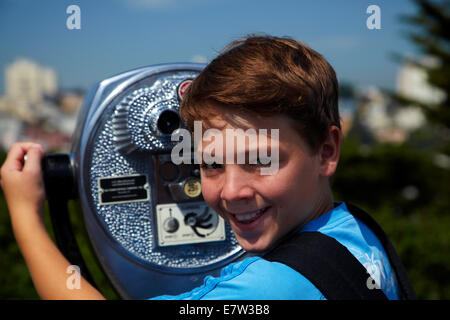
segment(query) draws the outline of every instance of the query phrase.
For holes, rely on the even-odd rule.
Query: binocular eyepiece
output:
[[[159,115],[157,117],[156,124],[156,128],[152,129],[156,132],[162,133],[164,135],[171,135],[173,131],[174,131],[179,128],[180,128],[181,122],[180,118],[178,113],[169,109],[168,109],[161,111]]]

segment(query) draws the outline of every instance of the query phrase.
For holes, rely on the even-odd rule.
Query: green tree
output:
[[[415,105],[421,107],[428,121],[426,125],[410,134],[408,140],[402,145],[379,143],[368,138],[363,125],[354,128],[346,138],[342,146],[339,167],[333,178],[333,189],[336,199],[356,204],[371,213],[380,224],[391,239],[405,266],[419,299],[450,299],[450,259],[447,253],[450,242],[448,229],[450,225],[450,170],[448,163],[450,152],[450,104],[449,100],[450,50],[450,1],[437,1],[413,0],[417,10],[414,15],[400,17],[402,21],[410,27],[407,36],[417,47],[422,55],[436,60],[437,64],[425,64],[421,58],[406,58],[397,53],[396,58],[403,63],[410,63],[424,70],[430,85],[445,93],[445,97],[437,103],[419,101],[384,90],[400,106]]]
[[[424,70],[427,76],[428,84],[444,93],[444,97],[441,102],[435,103],[426,102],[399,95],[391,95],[400,103],[406,105],[416,105],[421,107],[429,121],[441,128],[441,133],[448,137],[450,129],[450,81],[449,77],[450,73],[450,1],[413,0],[419,10],[413,15],[403,15],[399,18],[408,25],[412,27],[407,34],[407,36],[423,55],[434,59],[436,63],[428,64],[417,58],[406,58],[398,54],[396,56],[401,60],[412,64]],[[447,144],[443,151],[450,155],[450,151],[447,138]]]

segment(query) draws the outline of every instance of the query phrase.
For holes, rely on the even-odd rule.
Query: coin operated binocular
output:
[[[87,232],[93,248],[103,269],[114,287],[121,297],[127,299],[142,299],[164,294],[177,294],[188,291],[203,283],[203,278],[208,275],[217,276],[223,266],[245,256],[231,229],[218,214],[207,205],[202,198],[199,167],[194,164],[175,165],[171,160],[171,151],[176,143],[171,140],[171,133],[184,126],[179,115],[179,106],[185,91],[191,81],[205,68],[203,64],[186,63],[157,65],[129,71],[99,82],[88,92],[78,118],[70,154],[49,154],[43,160],[44,180],[55,237],[59,248],[71,263],[80,267],[83,275],[93,283],[79,250],[71,229],[67,205],[68,199],[79,199]]]

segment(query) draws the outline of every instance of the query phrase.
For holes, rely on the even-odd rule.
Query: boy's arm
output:
[[[100,292],[93,287],[80,275],[80,289],[69,289],[66,284],[68,278],[72,275],[65,272],[70,264],[57,248],[47,233],[43,220],[43,210],[45,198],[41,167],[41,160],[44,152],[41,146],[33,143],[16,143],[11,149],[0,171],[0,183],[4,191],[10,214],[14,235],[30,272],[33,282],[39,295],[43,299],[104,299]],[[23,158],[27,154],[27,159],[24,164]]]

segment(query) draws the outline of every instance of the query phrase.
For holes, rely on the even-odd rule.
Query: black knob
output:
[[[192,212],[186,215],[184,221],[186,225],[193,227],[197,225],[197,214]]]
[[[70,199],[77,199],[77,189],[73,173],[70,157],[68,154],[49,154],[42,158],[42,166],[43,176],[47,197],[48,198],[61,199],[59,198]]]
[[[164,222],[163,226],[165,231],[169,233],[173,233],[177,231],[179,227],[179,223],[177,219],[172,217],[169,218],[164,221]]]

